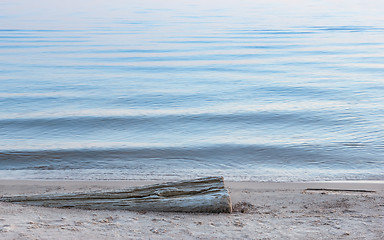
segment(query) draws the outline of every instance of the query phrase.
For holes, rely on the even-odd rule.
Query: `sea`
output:
[[[0,0],[0,179],[87,180],[172,180],[208,176],[223,176],[227,181],[302,181],[384,180],[384,0],[359,1],[354,0],[110,0]]]

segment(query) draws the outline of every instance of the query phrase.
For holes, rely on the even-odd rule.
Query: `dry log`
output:
[[[186,181],[171,182],[146,186],[125,189],[121,190],[58,194],[33,195],[29,196],[13,196],[0,198],[0,201],[30,205],[47,207],[68,208],[74,208],[98,210],[122,210],[145,211],[182,212],[198,212],[221,213],[228,213],[232,212],[232,206],[228,191],[224,188],[224,181],[222,177],[209,177]]]

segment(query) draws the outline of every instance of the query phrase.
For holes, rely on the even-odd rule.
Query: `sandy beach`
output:
[[[0,239],[161,239],[384,239],[384,184],[379,182],[338,182],[292,183],[225,182],[232,199],[234,210],[233,214],[200,214],[145,212],[83,210],[71,209],[61,209],[27,206],[0,202]],[[116,189],[120,189],[135,186],[150,184],[156,182],[118,181],[43,181],[21,180],[0,180],[0,195],[5,196],[86,191]],[[309,188],[344,190],[366,190],[364,191],[343,191],[305,190]]]

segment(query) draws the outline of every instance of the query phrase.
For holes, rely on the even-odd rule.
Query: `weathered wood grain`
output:
[[[232,213],[232,206],[228,191],[224,188],[224,181],[222,177],[208,177],[185,181],[171,182],[146,186],[125,189],[121,190],[92,192],[57,194],[2,197],[0,201],[30,205],[47,207],[68,208],[74,208],[98,210],[122,210],[145,211],[184,212]]]

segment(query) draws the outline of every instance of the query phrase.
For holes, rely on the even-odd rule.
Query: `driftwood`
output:
[[[56,194],[2,197],[0,201],[30,205],[47,207],[68,208],[74,208],[98,210],[122,210],[145,211],[182,212],[198,212],[221,213],[228,213],[232,212],[232,206],[228,191],[224,187],[224,181],[222,177],[209,177],[186,181],[180,181],[119,190],[78,193]]]

